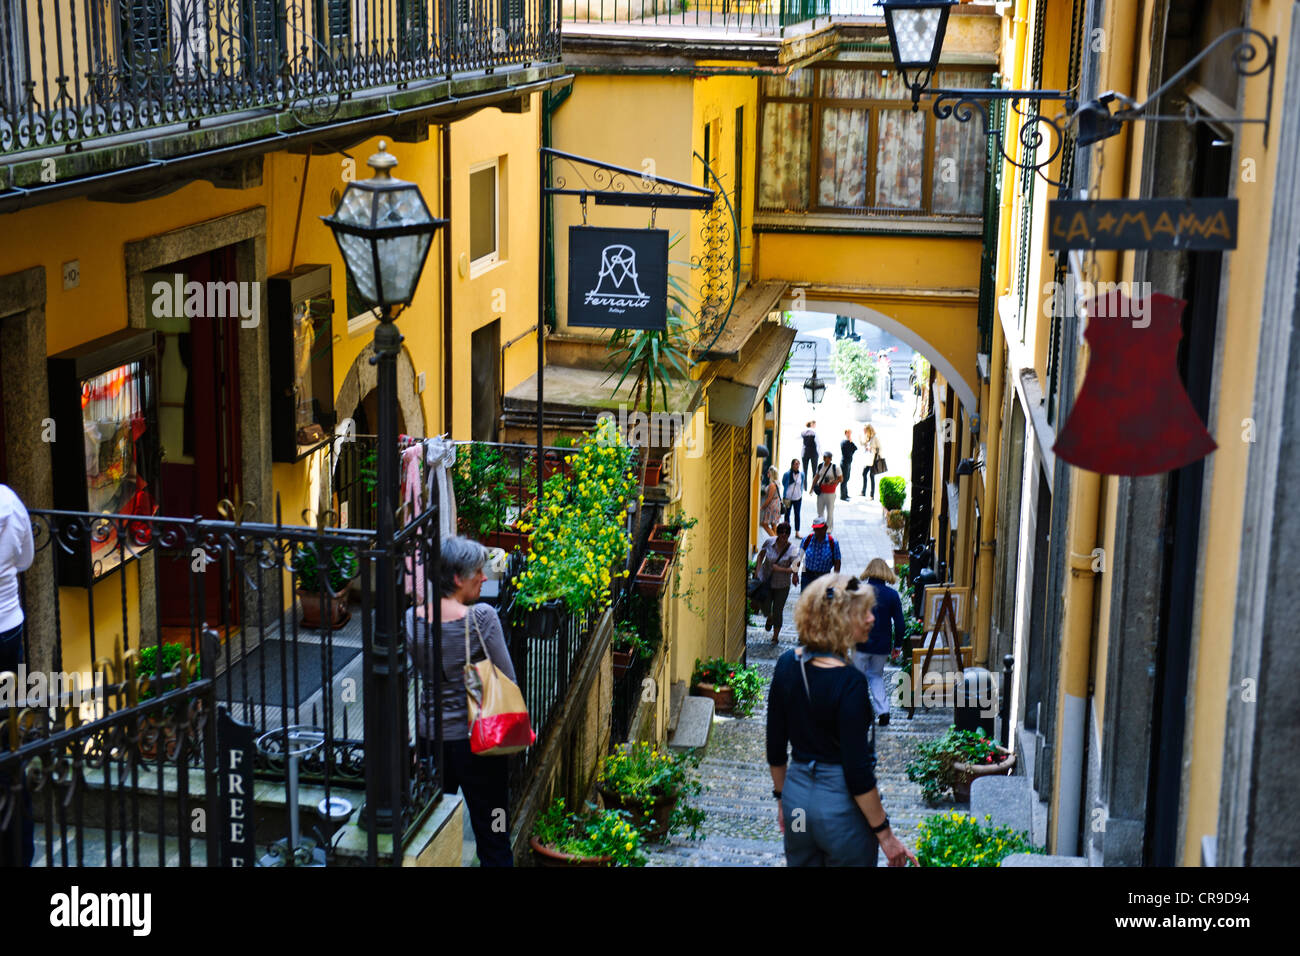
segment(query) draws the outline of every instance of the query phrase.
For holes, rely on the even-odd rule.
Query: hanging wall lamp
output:
[[[1277,40],[1247,27],[1226,31],[1141,103],[1113,90],[1080,106],[1074,91],[981,88],[971,89],[930,88],[930,83],[938,67],[949,15],[958,0],[881,0],[895,66],[910,91],[915,112],[923,95],[933,96],[932,111],[936,118],[968,122],[978,114],[986,136],[995,136],[1001,157],[1016,167],[1037,173],[1051,185],[1062,185],[1043,172],[1062,152],[1066,128],[1076,123],[1075,145],[1085,146],[1118,134],[1124,122],[1182,120],[1190,124],[1209,119],[1190,99],[1182,115],[1150,115],[1146,109],[1176,85],[1217,48],[1239,37],[1243,38],[1232,54],[1232,66],[1241,77],[1269,73],[1266,115],[1262,118],[1214,118],[1216,122],[1237,124],[1255,123],[1264,125],[1264,146],[1268,144]],[[1022,119],[1019,140],[1027,160],[1022,162],[1007,152],[1002,130],[991,126],[988,102],[1005,100]],[[1065,115],[1053,119],[1042,115],[1036,107],[1023,107],[1022,103],[1036,104],[1045,101],[1062,101]],[[1045,125],[1051,132],[1049,153],[1039,160]],[[1112,113],[1111,106],[1117,102],[1121,107]]]

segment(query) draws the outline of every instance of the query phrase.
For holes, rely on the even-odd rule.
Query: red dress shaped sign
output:
[[[1181,334],[1180,320],[1185,301],[1157,293],[1146,302],[1149,325],[1135,325],[1127,296],[1120,294],[1090,299],[1085,337],[1091,350],[1086,379],[1054,447],[1055,454],[1072,465],[1096,473],[1131,476],[1151,475],[1175,470],[1200,459],[1218,448],[1191,404],[1177,370],[1177,349]]]

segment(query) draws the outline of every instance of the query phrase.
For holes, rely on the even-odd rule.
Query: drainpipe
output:
[[[986,462],[984,470],[984,493],[977,568],[977,600],[982,612],[978,620],[975,644],[975,664],[988,667],[991,630],[994,558],[998,518],[998,504],[1002,408],[1004,385],[1004,340],[995,300],[989,362],[989,402],[984,417],[986,429]],[[998,671],[1000,661],[994,663],[993,670]],[[1015,545],[1010,542],[1004,542],[1004,547]],[[1018,480],[1018,476],[1009,476],[1009,480]],[[1011,688],[1004,688],[1004,693],[1009,693]]]
[[[1086,733],[1091,674],[1094,658],[1098,574],[1107,566],[1094,559],[1103,520],[1101,475],[1076,468],[1071,474],[1068,535],[1069,573],[1065,586],[1063,628],[1060,654],[1056,782],[1052,820],[1055,824],[1048,840],[1053,853],[1074,855],[1079,848],[1081,809],[1085,789]],[[1113,5],[1106,11],[1108,36],[1119,37],[1128,29],[1130,45],[1114,42],[1099,80],[1101,88],[1138,89],[1139,80],[1135,72],[1142,29],[1117,22]],[[1093,165],[1088,162],[1089,179],[1098,179],[1101,196],[1127,196],[1132,132],[1127,126],[1121,134],[1104,144],[1103,165],[1099,175],[1092,176]],[[1076,346],[1074,362],[1069,366],[1063,388],[1072,400],[1062,404],[1062,422],[1071,409],[1078,384],[1084,373],[1085,346],[1078,346],[1081,321],[1077,318],[1066,321],[1063,331]],[[1114,252],[1097,255],[1097,280],[1121,277],[1122,262]]]
[[[545,265],[547,276],[547,299],[545,303],[539,303],[539,307],[544,306],[544,315],[548,316],[558,329],[556,286],[554,197],[547,196],[541,212],[544,221]],[[541,138],[543,147],[553,147],[553,118],[559,108],[572,94],[574,82],[555,90],[546,90],[542,95]],[[539,334],[544,334],[543,330],[539,330]]]
[[[443,426],[442,431],[449,436],[453,436],[453,376],[452,372],[453,320],[452,286],[453,282],[451,229],[446,227],[441,233],[442,251],[442,282]],[[450,220],[452,201],[451,151],[451,122],[441,125],[441,151],[442,183],[441,216]]]

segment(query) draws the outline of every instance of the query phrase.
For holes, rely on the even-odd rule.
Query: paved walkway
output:
[[[751,717],[739,719],[716,717],[699,773],[706,791],[692,802],[707,813],[703,840],[692,843],[675,836],[670,846],[649,853],[651,866],[783,866],[784,857],[765,752],[766,691]],[[920,820],[946,807],[929,808],[921,798],[919,787],[906,779],[905,768],[918,741],[941,734],[951,722],[952,709],[918,710],[912,720],[895,706],[890,725],[877,731],[877,780],[895,833],[912,848]],[[882,509],[876,502],[853,494],[860,490],[860,477],[849,502],[837,501],[833,531],[841,546],[844,573],[860,573],[872,556],[892,561],[892,545],[885,531]],[[906,472],[908,459],[911,395],[901,395],[875,418],[893,458],[891,472]],[[779,646],[773,646],[759,619],[748,631],[748,659],[769,682],[777,656],[796,645],[792,610],[799,594],[793,588],[785,613],[786,628]],[[783,420],[783,461],[797,455],[798,430]],[[805,407],[789,407],[797,386],[786,386],[787,419],[808,414]],[[804,507],[804,533],[808,532],[816,508],[809,496]],[[839,408],[829,395],[824,408]],[[896,668],[886,668],[887,679],[893,681]]]

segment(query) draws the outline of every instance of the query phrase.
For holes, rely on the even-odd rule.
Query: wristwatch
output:
[[[773,788],[772,794],[774,798],[778,801],[782,799],[782,791]]]
[[[874,833],[880,833],[889,828],[890,826],[890,822],[887,816],[886,816],[883,822],[878,826],[871,827],[871,831]]]

